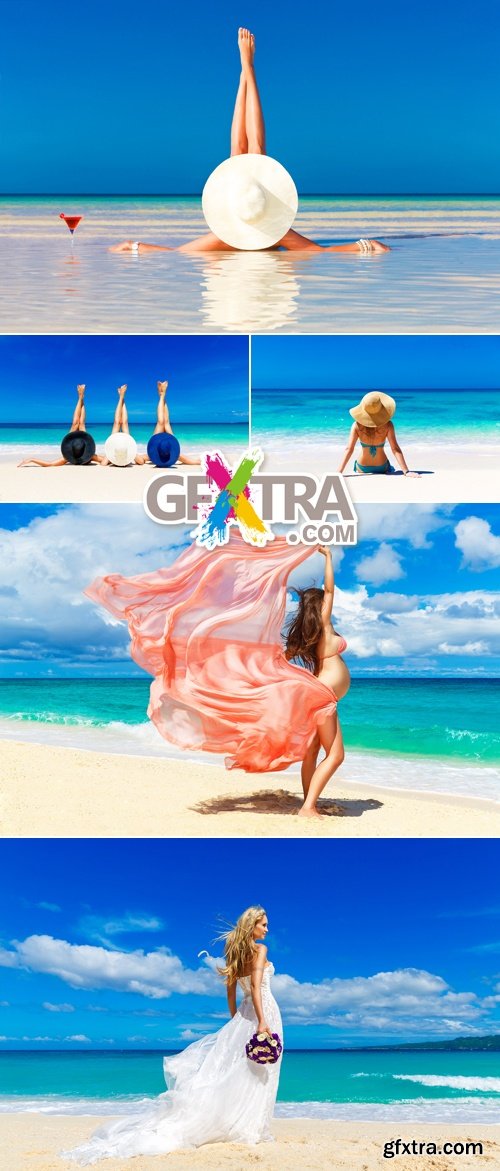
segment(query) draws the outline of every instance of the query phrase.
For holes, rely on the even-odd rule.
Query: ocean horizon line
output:
[[[496,1052],[490,1048],[478,1049],[480,1048],[458,1050],[454,1047],[436,1049],[431,1047],[436,1045],[439,1041],[428,1041],[410,1050],[406,1046],[415,1046],[414,1042],[405,1042],[382,1045],[363,1045],[350,1047],[344,1046],[328,1047],[324,1046],[301,1048],[287,1045],[286,1053],[308,1054],[313,1053],[346,1053],[350,1054],[363,1053],[398,1052],[402,1051],[407,1052],[414,1051],[417,1055],[424,1052],[437,1053],[465,1053]],[[106,1055],[115,1056],[141,1053],[145,1055],[168,1052],[175,1053],[183,1051],[176,1046],[165,1045],[152,1048],[120,1048],[116,1047],[100,1048],[56,1048],[40,1048],[36,1049],[20,1048],[5,1048],[0,1051],[0,1056],[10,1053],[28,1055],[33,1054],[38,1056],[42,1054],[65,1054],[69,1055],[82,1054],[87,1056]]]
[[[427,191],[389,192],[385,191],[361,193],[338,190],[334,192],[299,192],[299,198],[343,198],[368,199],[388,197],[393,198],[486,199],[500,199],[500,192],[469,192]],[[0,192],[0,198],[120,198],[125,199],[148,198],[163,198],[167,199],[186,198],[201,198],[202,191],[182,192],[119,192],[47,191],[45,192]]]

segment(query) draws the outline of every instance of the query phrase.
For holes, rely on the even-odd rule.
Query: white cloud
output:
[[[433,594],[414,599],[411,608],[397,605],[398,594],[389,593],[390,602],[384,603],[385,594],[370,595],[365,585],[347,591],[337,587],[335,601],[335,627],[348,638],[348,654],[360,659],[376,658],[376,675],[384,671],[384,660],[404,658],[405,667],[418,667],[419,672],[428,666],[430,671],[436,670],[439,654],[462,656],[466,659],[475,659],[478,654],[500,656],[500,626],[497,613],[498,593],[474,591],[451,594]]]
[[[288,1022],[298,1024],[323,1023],[335,1028],[363,1031],[409,1032],[418,1031],[424,1026],[441,1033],[444,1019],[453,1016],[456,1026],[475,1022],[483,1013],[481,1001],[474,993],[453,991],[442,978],[426,971],[412,968],[374,974],[369,977],[356,977],[349,979],[329,979],[316,984],[299,982],[287,975],[278,975],[273,979],[278,1001]]]
[[[74,1035],[68,1036],[64,1039],[67,1042],[91,1043],[91,1039],[87,1036],[82,1034],[76,1034]]]
[[[481,517],[471,516],[460,521],[454,529],[456,546],[462,552],[462,566],[476,572],[482,571],[500,566],[500,537],[494,534],[489,523]]]
[[[72,987],[90,989],[105,988],[136,993],[153,998],[166,998],[174,992],[184,994],[190,993],[213,994],[220,986],[220,980],[205,967],[193,971],[184,967],[180,959],[165,948],[147,953],[142,950],[126,952],[89,945],[77,945],[45,935],[34,935],[21,942],[13,941],[13,952],[3,949],[0,955],[0,966],[16,967],[56,976]]]
[[[129,912],[125,914],[114,918],[92,915],[85,916],[79,923],[79,932],[110,947],[113,937],[127,934],[157,932],[163,930],[164,926],[162,920],[155,916],[140,912]]]
[[[48,1002],[43,1002],[42,1007],[47,1011],[55,1013],[66,1013],[75,1011],[75,1006],[71,1004],[67,1003],[55,1004]]]
[[[405,573],[401,565],[402,559],[401,555],[389,544],[382,542],[373,554],[361,559],[356,566],[355,572],[358,579],[377,586],[404,577]]]
[[[381,538],[385,541],[398,540],[408,541],[414,548],[429,548],[431,544],[429,539],[430,535],[445,525],[452,507],[434,505],[390,504],[370,504],[358,508],[359,540],[374,540],[378,542]]]
[[[84,596],[83,591],[97,576],[110,572],[135,575],[158,568],[160,542],[162,563],[170,564],[185,545],[186,529],[163,530],[159,539],[158,526],[147,518],[141,505],[101,506],[68,506],[47,517],[37,518],[24,528],[12,531],[1,530],[2,555],[1,584],[15,590],[15,596],[9,597],[8,615],[0,622],[0,652],[6,659],[19,658],[57,662],[74,657],[82,664],[101,659],[128,660],[128,632],[123,623],[117,623]]]
[[[447,643],[443,643],[439,645],[438,650],[440,653],[448,655],[480,655],[487,653],[488,647],[483,641],[470,641],[463,644],[451,645]]]
[[[403,613],[414,610],[417,606],[419,600],[417,595],[405,595],[387,591],[387,592],[372,595],[370,599],[370,605],[374,607],[380,614],[392,614]]]

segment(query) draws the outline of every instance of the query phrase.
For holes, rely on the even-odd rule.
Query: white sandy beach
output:
[[[355,474],[350,465],[344,474],[349,492],[355,502],[387,503],[456,503],[466,499],[468,503],[496,502],[498,498],[498,469],[500,465],[500,447],[416,447],[402,445],[410,468],[422,472],[419,480],[399,474],[378,476]],[[69,465],[57,468],[17,467],[16,462],[4,455],[0,460],[0,502],[17,503],[39,501],[50,503],[129,503],[142,501],[144,490],[154,476],[163,474],[160,469],[136,465],[125,468],[107,467],[96,465],[81,467]],[[322,443],[305,445],[291,440],[286,448],[280,446],[280,439],[270,438],[267,443],[257,433],[253,439],[262,445],[265,455],[262,471],[268,473],[290,473],[291,450],[296,473],[313,471],[317,475],[331,473],[338,467],[343,451],[339,445]],[[173,470],[187,475],[202,474],[199,467],[179,466]],[[224,453],[232,460],[243,453],[224,449]]]
[[[435,1143],[439,1150],[444,1143],[483,1142],[483,1156],[468,1154],[440,1156],[430,1154],[398,1156],[396,1163],[399,1171],[413,1171],[416,1164],[420,1171],[471,1171],[480,1165],[495,1170],[500,1162],[500,1133],[496,1126],[471,1124],[453,1125],[340,1122],[328,1120],[293,1119],[273,1121],[274,1142],[251,1147],[239,1144],[213,1144],[194,1150],[179,1151],[163,1157],[141,1157],[133,1160],[109,1159],[96,1165],[108,1171],[157,1171],[163,1167],[173,1171],[194,1171],[198,1168],[219,1171],[242,1171],[246,1168],[257,1167],[263,1171],[379,1171],[392,1163],[383,1156],[384,1144],[400,1137],[406,1142]],[[60,1156],[61,1150],[68,1150],[84,1141],[105,1120],[96,1118],[43,1116],[34,1114],[3,1114],[0,1119],[0,1150],[4,1152],[1,1166],[7,1171],[70,1171],[76,1164]]]
[[[133,503],[142,502],[144,490],[156,475],[162,475],[163,471],[148,465],[135,465],[123,468],[97,465],[81,466],[68,465],[56,468],[41,468],[34,466],[20,468],[12,461],[0,461],[0,503],[27,503],[35,501],[49,503]],[[181,465],[169,470],[185,475],[201,473],[201,467]],[[232,458],[232,452],[227,451],[228,458]]]
[[[287,838],[485,837],[500,836],[500,805],[487,800],[390,789],[351,783],[347,773],[320,802],[323,815],[318,821],[296,817],[300,802],[300,778],[296,773],[246,774],[239,771],[229,772],[217,765],[115,754],[2,740],[0,832],[3,837],[94,837]]]
[[[451,503],[467,501],[467,503],[494,502],[498,501],[498,469],[500,465],[500,447],[493,445],[483,446],[421,446],[404,443],[404,436],[400,441],[410,470],[421,472],[420,478],[405,477],[401,474],[389,475],[358,474],[354,472],[352,459],[344,474],[348,490],[353,500],[358,503]],[[311,438],[309,444],[292,440],[284,444],[281,435],[270,436],[266,445],[256,429],[252,436],[252,441],[262,443],[266,456],[262,470],[268,473],[282,474],[290,471],[291,450],[296,473],[311,471],[318,476],[334,472],[340,464],[346,447],[336,443],[319,442]],[[387,454],[397,473],[397,464],[387,444]]]

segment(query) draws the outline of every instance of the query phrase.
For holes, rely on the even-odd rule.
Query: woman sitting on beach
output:
[[[265,909],[257,905],[246,908],[232,929],[224,933],[224,967],[216,969],[225,982],[230,1020],[218,1031],[201,1037],[179,1053],[164,1058],[164,1072],[168,1090],[131,1116],[115,1120],[96,1131],[86,1143],[74,1150],[64,1152],[64,1156],[84,1167],[109,1158],[127,1159],[142,1155],[163,1155],[185,1148],[197,1148],[206,1144],[230,1142],[252,1145],[272,1140],[270,1129],[277,1094],[282,1054],[282,1025],[280,1011],[270,987],[275,966],[268,960],[264,940],[269,929]],[[243,994],[237,1006],[237,989]]]
[[[241,61],[241,75],[237,93],[231,129],[231,157],[247,154],[254,155],[265,155],[265,125],[254,68],[255,36],[247,29],[241,27],[238,31],[238,44]],[[376,240],[359,240],[353,243],[327,246],[321,245],[291,229],[273,247],[294,251],[337,252],[360,253],[390,251],[387,246]],[[160,250],[198,253],[203,252],[239,250],[225,243],[212,232],[174,249],[160,245],[155,245],[129,240],[112,247],[110,251],[143,253]]]
[[[394,426],[391,419],[396,409],[396,402],[392,397],[382,392],[370,392],[364,396],[358,406],[351,408],[349,412],[355,421],[351,429],[349,441],[337,472],[342,473],[351,459],[358,441],[362,448],[362,461],[354,460],[354,471],[360,474],[390,474],[394,472],[385,451],[385,442],[389,443],[391,449],[405,476],[419,478],[419,473],[409,470],[402,451],[397,440]]]
[[[297,591],[299,596],[298,610],[289,628],[286,640],[286,660],[295,660],[311,672],[331,693],[335,702],[335,710],[320,724],[303,760],[301,768],[301,777],[304,795],[304,803],[300,812],[301,816],[318,817],[317,800],[327,784],[344,760],[344,749],[342,733],[337,712],[338,701],[345,697],[350,686],[350,673],[341,656],[347,646],[346,640],[334,630],[331,621],[334,596],[334,578],[331,548],[320,546],[319,551],[326,557],[326,563],[323,589],[313,587]],[[317,760],[321,747],[326,754],[318,766]]]
[[[61,444],[62,458],[52,461],[45,461],[29,457],[22,461],[18,466],[23,467],[31,465],[42,467],[56,467],[71,464],[85,465],[92,463],[106,463],[105,457],[96,454],[94,441],[86,429],[85,384],[79,384],[77,388],[77,401],[73,415],[70,431],[64,438]]]

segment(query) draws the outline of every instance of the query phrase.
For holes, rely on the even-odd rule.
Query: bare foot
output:
[[[312,809],[303,806],[298,812],[297,816],[302,817],[318,819],[322,819],[319,813],[316,808]]]
[[[162,382],[158,381],[157,384],[158,392],[159,396],[161,396],[165,395],[168,387],[168,381],[164,381]]]
[[[125,395],[127,388],[127,384],[123,384],[123,385],[119,387],[117,391],[119,398],[123,398]]]
[[[121,243],[111,246],[110,246],[108,250],[114,252],[126,252],[131,251],[134,243],[132,240],[126,240]]]
[[[246,69],[252,68],[255,49],[255,39],[252,33],[247,28],[239,28],[238,33],[238,45],[240,53],[241,63],[243,71]]]
[[[79,398],[82,400],[85,392],[86,386],[85,384],[81,384],[77,386],[77,393]]]
[[[377,240],[369,240],[368,243],[371,247],[370,250],[373,252],[386,252],[390,251],[390,247],[386,246],[381,242]],[[364,251],[361,245],[360,250]]]

